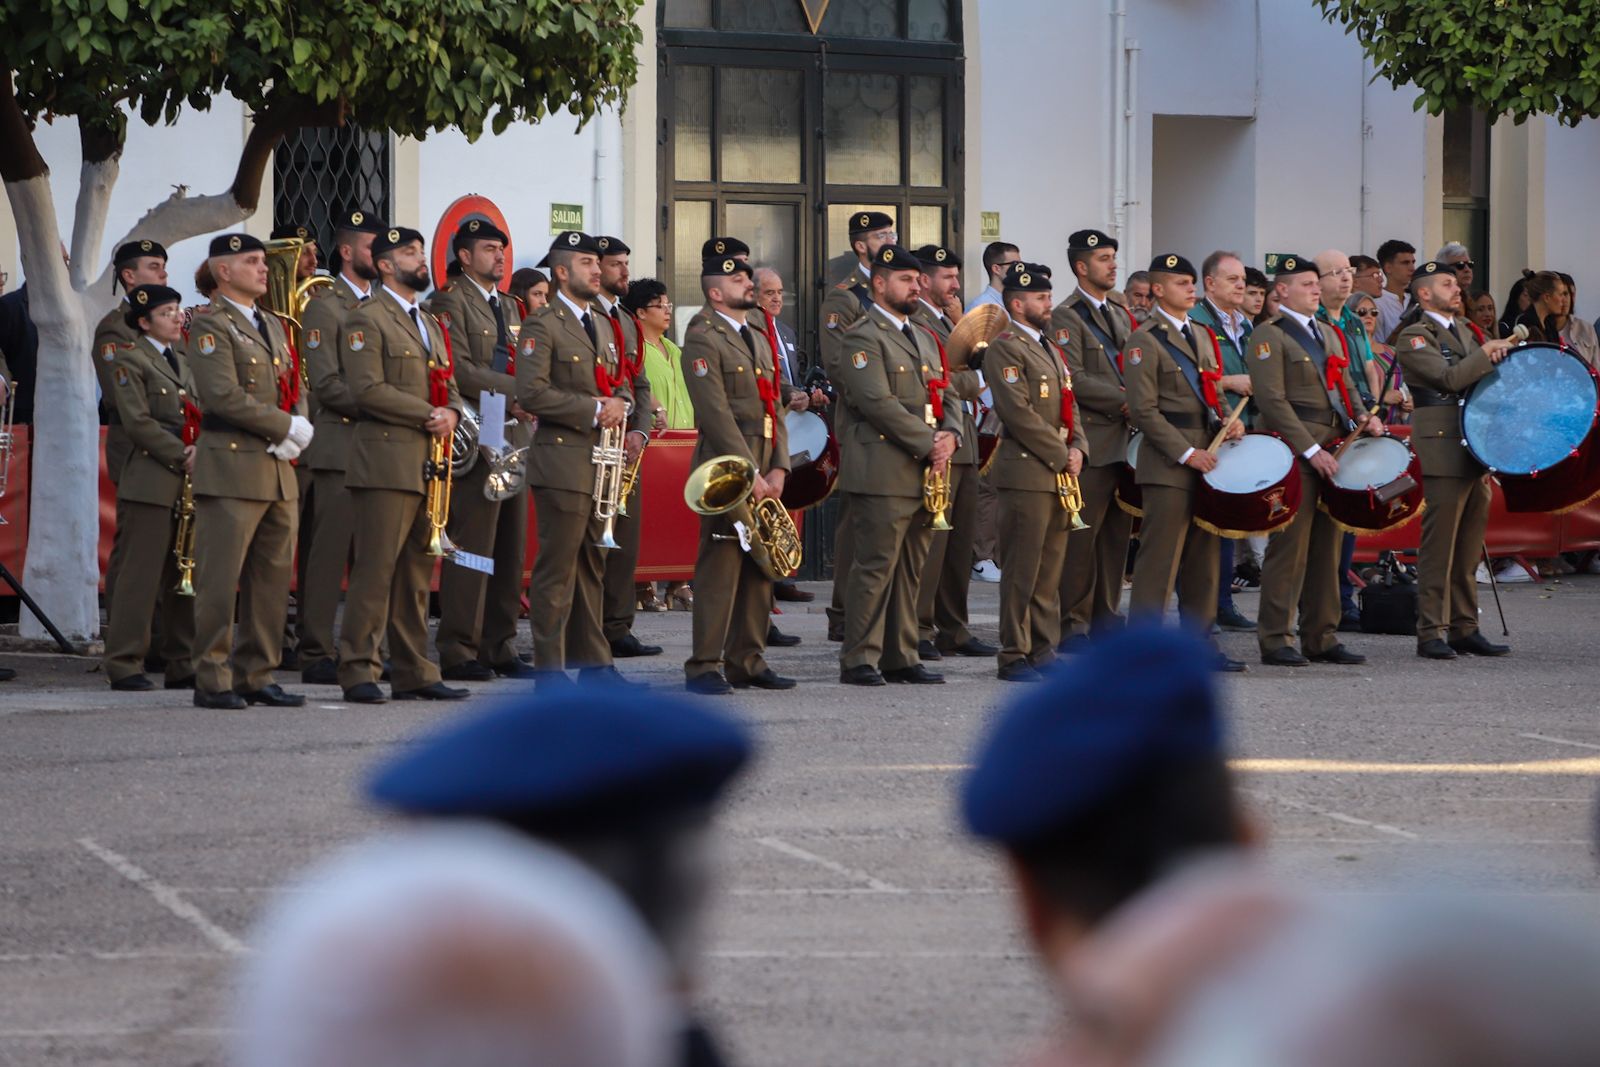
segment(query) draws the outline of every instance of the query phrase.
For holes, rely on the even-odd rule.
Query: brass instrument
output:
[[[792,576],[801,566],[803,551],[798,532],[791,517],[778,500],[770,498],[751,503],[757,471],[754,463],[742,456],[725,454],[706,461],[691,472],[684,488],[685,503],[696,513],[705,516],[725,515],[744,530],[745,538],[727,534],[713,535],[717,540],[743,540],[751,559],[766,577],[776,580]]]
[[[974,369],[974,360],[1004,329],[1010,317],[997,305],[985,303],[973,308],[960,318],[944,345],[949,374]],[[932,528],[936,531],[951,530],[947,513],[952,501],[948,467],[944,473],[936,473],[930,465],[925,471],[923,482],[923,507],[933,515]]]
[[[300,349],[300,334],[301,320],[313,290],[332,283],[332,278],[324,275],[315,275],[302,281],[297,280],[299,260],[306,241],[296,238],[283,238],[266,242],[266,256],[268,268],[268,291],[259,301],[262,306],[277,315],[283,320],[291,347],[298,353]],[[301,386],[309,385],[306,361],[300,359]]]
[[[176,521],[173,550],[180,579],[173,590],[178,596],[195,597],[195,588],[192,581],[194,568],[195,507],[193,494],[192,477],[186,473],[183,482],[181,495],[174,508]]]
[[[627,502],[636,487],[645,452],[650,442],[650,435],[646,434],[644,443],[641,447],[638,456],[627,467],[624,473],[620,493],[619,512],[623,515],[628,515]]]
[[[1056,473],[1056,482],[1058,499],[1062,508],[1069,513],[1071,531],[1089,529],[1088,525],[1080,517],[1084,504],[1078,477],[1064,471]]]
[[[475,405],[464,400],[461,413],[451,438],[450,459],[453,477],[464,477],[475,465],[478,458],[478,443],[480,431],[480,419]]]
[[[620,547],[615,539],[615,522],[620,511],[621,495],[626,457],[623,445],[626,431],[625,422],[617,426],[601,428],[599,442],[592,451],[592,462],[595,467],[593,498],[594,516],[602,520],[603,528],[596,546],[605,549],[614,549]]]
[[[507,500],[522,489],[525,474],[527,446],[517,448],[508,443],[488,456],[489,469],[482,491],[486,499],[496,501]],[[481,421],[476,405],[464,401],[459,420],[451,436],[449,456],[453,478],[462,478],[475,467],[484,447],[480,443]],[[516,425],[516,419],[508,416],[504,424],[508,430]]]
[[[931,463],[925,470],[923,482],[923,508],[933,515],[931,526],[934,531],[947,531],[953,528],[947,518],[947,512],[951,504],[951,490],[948,465],[943,473],[936,472]]]
[[[447,437],[436,435],[430,438],[430,454],[424,465],[425,497],[426,514],[431,531],[427,554],[432,557],[448,557],[457,550],[447,536],[445,528],[448,521],[452,488],[452,475]]]

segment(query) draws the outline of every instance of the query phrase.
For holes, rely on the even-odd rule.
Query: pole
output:
[[[51,635],[63,653],[69,655],[76,655],[77,651],[25,590],[13,574],[4,564],[0,562],[0,578],[10,585],[29,610],[37,617]]]
[[[1496,575],[1485,544],[1482,549],[1482,557],[1485,568],[1489,573],[1491,587],[1502,627],[1502,635],[1509,637],[1509,632],[1500,597]]]

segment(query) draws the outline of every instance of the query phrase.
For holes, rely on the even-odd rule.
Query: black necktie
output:
[[[1310,319],[1306,325],[1306,332],[1309,334],[1312,346],[1316,354],[1321,355],[1325,354],[1316,319]]]
[[[253,309],[253,317],[255,326],[262,339],[270,344],[270,338],[267,331],[265,320],[259,309]]]
[[[757,359],[757,349],[754,340],[752,331],[748,325],[741,326],[739,333],[747,347],[753,360]]]
[[[409,315],[415,326],[422,340],[424,348],[431,352],[431,344],[429,340],[427,332],[420,318],[419,310],[416,306],[412,306],[409,310]]]
[[[1447,328],[1451,334],[1457,341],[1459,344],[1461,341],[1461,336],[1458,330],[1454,319],[1452,319]]]
[[[488,303],[494,314],[497,326],[496,345],[491,364],[491,369],[497,373],[504,373],[509,357],[507,326],[497,295],[491,294]]]
[[[1115,339],[1115,334],[1106,318],[1103,306],[1097,307],[1091,305],[1090,309],[1090,313],[1096,324],[1105,334],[1109,338]]]
[[[163,350],[163,356],[170,367],[175,377],[181,375],[176,357],[174,351],[169,347]]]
[[[1185,322],[1180,331],[1191,352],[1197,354],[1194,337],[1189,324]]]
[[[903,333],[912,347],[913,351],[919,351],[917,347],[917,338],[915,330],[912,325],[908,323],[901,328]]]
[[[581,324],[593,345],[596,340],[596,335],[592,317],[589,312],[585,311],[581,317]]]

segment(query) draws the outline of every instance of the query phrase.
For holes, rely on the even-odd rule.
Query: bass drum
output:
[[[1575,354],[1550,344],[1533,344],[1516,349],[1470,389],[1462,405],[1462,434],[1469,451],[1500,480],[1507,511],[1524,513],[1561,512],[1574,509],[1600,493],[1600,458],[1595,427],[1600,417],[1600,387],[1595,370]]]
[[[786,479],[781,499],[786,510],[799,511],[818,505],[832,493],[839,475],[839,449],[826,421],[815,413],[789,410],[784,417],[787,434],[791,469]]]
[[[1136,481],[1136,474],[1139,452],[1143,438],[1142,432],[1136,431],[1132,436],[1127,448],[1126,461],[1119,472],[1118,481],[1114,494],[1116,504],[1125,512],[1134,517],[1142,517],[1142,493]]]
[[[1237,538],[1267,534],[1282,528],[1294,518],[1301,500],[1300,474],[1293,451],[1278,436],[1267,433],[1247,433],[1242,437],[1221,443],[1216,450],[1217,465],[1201,477],[1194,499],[1194,524],[1221,537]]]
[[[996,412],[991,408],[984,408],[979,419],[977,447],[980,473],[987,473],[994,460],[1002,434],[1003,426]]]
[[[1424,507],[1420,458],[1401,440],[1388,436],[1360,436],[1347,446],[1338,458],[1338,473],[1320,490],[1318,506],[1346,531],[1362,535],[1375,534],[1405,525],[1418,516]]]

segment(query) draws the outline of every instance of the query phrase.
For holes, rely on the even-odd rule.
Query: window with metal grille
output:
[[[305,127],[288,136],[274,152],[274,225],[306,225],[315,236],[324,265],[333,240],[332,219],[357,206],[387,220],[391,209],[392,155],[389,137],[384,133],[365,130],[351,124],[341,127]]]

